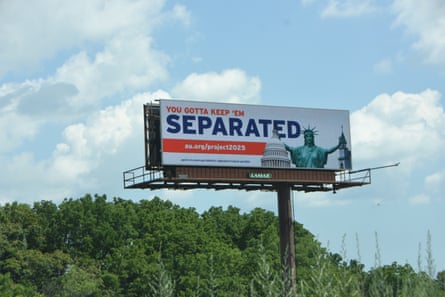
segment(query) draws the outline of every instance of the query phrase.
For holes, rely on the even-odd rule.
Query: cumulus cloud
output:
[[[250,77],[243,71],[239,69],[230,69],[222,71],[221,73],[212,72],[199,74],[193,73],[188,76],[180,83],[173,88],[172,92],[173,96],[186,99],[196,99],[210,101],[220,101],[232,103],[255,103],[259,102],[260,98],[261,83],[259,78],[255,77]]]
[[[365,162],[379,159],[380,163],[402,161],[404,168],[411,169],[415,167],[424,167],[423,162],[437,161],[445,144],[445,114],[440,102],[440,95],[437,91],[427,90],[417,94],[400,92],[392,94],[382,94],[376,97],[371,103],[359,110],[352,113],[351,118],[352,137],[354,154],[354,160]]]
[[[129,96],[145,90],[153,84],[167,78],[169,58],[166,54],[153,48],[151,32],[154,27],[173,20],[186,25],[190,23],[191,15],[184,6],[176,5],[169,11],[163,11],[164,1],[159,0],[130,2],[119,0],[105,1],[101,0],[65,2],[45,0],[38,3],[18,0],[10,3],[0,2],[0,9],[0,78],[8,72],[23,71],[24,67],[35,69],[37,64],[46,63],[48,73],[44,78],[28,79],[21,82],[0,84],[0,151],[7,152],[19,147],[27,140],[32,140],[37,136],[45,124],[52,123],[62,126],[81,120],[90,113],[98,110],[107,98]],[[48,63],[52,58],[57,61]]]
[[[155,0],[147,1],[143,0],[133,1],[114,0],[110,1],[100,0],[76,1],[58,1],[46,0],[35,2],[31,2],[23,0],[18,0],[13,2],[1,2],[0,7],[0,60],[0,77],[9,72],[24,70],[33,70],[41,63],[64,51],[72,51],[81,45],[92,44],[100,47],[100,44],[117,34],[132,34],[144,30],[147,34],[159,21],[159,16],[165,0]]]
[[[418,50],[424,54],[428,62],[442,65],[445,64],[445,2],[441,0],[418,1],[412,0],[395,0],[393,3],[393,9],[396,14],[396,24],[405,28],[410,33],[418,37],[418,40],[414,43],[414,48]]]
[[[143,160],[143,141],[137,140],[143,133],[142,105],[156,98],[168,98],[168,94],[161,91],[153,93],[142,93],[120,103],[91,114],[86,121],[68,125],[63,132],[63,140],[55,146],[52,154],[48,159],[37,160],[32,151],[14,154],[10,159],[3,158],[4,169],[0,174],[0,188],[4,189],[0,193],[0,199],[4,200],[8,197],[21,200],[52,199],[61,199],[70,195],[81,195],[86,192],[93,191],[102,178],[105,182],[111,171],[114,177],[109,186],[121,186],[122,161],[131,163],[135,155],[134,150],[139,152],[138,156]],[[24,184],[28,185],[26,188],[20,187]],[[136,147],[135,142],[141,144]],[[117,164],[121,165],[117,171]],[[32,195],[32,197],[22,197],[28,195]]]
[[[373,0],[329,0],[327,5],[322,12],[322,17],[356,17],[374,12],[377,9],[375,5]]]
[[[99,52],[92,58],[84,51],[73,56],[57,70],[53,80],[64,82],[68,82],[75,85],[80,92],[76,97],[75,102],[80,105],[88,105],[96,103],[105,97],[127,90],[139,90],[145,88],[155,82],[163,80],[167,77],[167,71],[168,57],[161,52],[152,49],[151,44],[151,39],[147,36],[132,35],[130,36],[117,36],[105,44],[105,48]]]
[[[32,139],[37,135],[44,124],[53,122],[61,124],[65,124],[78,120],[84,115],[98,109],[101,98],[117,94],[125,89],[142,89],[161,77],[166,75],[166,70],[163,61],[164,55],[155,53],[151,54],[148,48],[143,49],[139,48],[132,43],[127,43],[122,50],[121,57],[125,51],[129,50],[128,46],[132,46],[133,52],[138,52],[129,59],[122,59],[113,53],[105,52],[99,53],[94,61],[90,61],[87,56],[82,53],[72,58],[59,68],[55,75],[46,79],[30,80],[21,83],[7,84],[0,85],[0,140],[2,144],[0,151],[9,151],[19,146],[26,140]]]

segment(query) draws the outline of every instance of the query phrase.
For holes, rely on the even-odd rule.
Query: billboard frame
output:
[[[144,104],[144,116],[146,152],[146,169],[155,168],[162,166],[203,166],[226,167],[276,167],[276,165],[263,164],[263,159],[272,158],[277,152],[265,157],[265,147],[273,137],[273,133],[277,134],[275,141],[280,143],[288,152],[280,152],[293,169],[310,167],[320,169],[352,169],[350,142],[349,114],[348,110],[305,108],[244,104],[234,104],[210,102],[168,99],[158,99],[157,103]],[[314,161],[297,164],[296,154],[301,155],[306,146],[306,134],[312,134],[312,139],[317,138],[310,150],[317,149],[319,157],[324,154],[324,160],[316,161],[323,165],[314,165]],[[213,120],[213,135],[210,135],[209,128]],[[282,113],[286,113],[287,117],[284,121]],[[317,135],[319,129],[321,125],[321,134]],[[263,113],[262,118],[256,113]],[[229,136],[224,125],[229,129]],[[273,163],[272,159],[264,162]]]

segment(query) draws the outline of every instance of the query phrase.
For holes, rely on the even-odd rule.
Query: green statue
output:
[[[327,149],[319,147],[315,145],[314,137],[316,134],[315,128],[305,128],[303,132],[304,138],[304,145],[299,147],[291,147],[286,144],[285,145],[286,150],[290,153],[292,163],[296,165],[296,167],[309,168],[323,168],[327,162],[328,158],[328,154],[330,154],[337,150],[340,146],[342,142],[342,139],[339,139],[339,144],[331,148]]]

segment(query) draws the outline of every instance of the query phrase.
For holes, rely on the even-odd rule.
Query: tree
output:
[[[32,287],[14,283],[10,276],[10,274],[6,273],[8,274],[0,274],[0,296],[5,297],[15,297],[19,296],[26,297],[44,297],[44,295],[40,294]]]
[[[104,295],[101,289],[103,285],[101,278],[98,276],[99,272],[94,267],[90,267],[86,269],[79,267],[76,265],[71,265],[67,273],[62,276],[61,281],[61,290],[58,296],[65,297],[85,297],[104,296]]]

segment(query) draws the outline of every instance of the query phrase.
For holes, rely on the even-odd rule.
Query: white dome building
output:
[[[278,168],[290,168],[290,164],[291,164],[288,153],[284,145],[280,140],[276,130],[272,130],[272,136],[270,140],[266,145],[264,151],[263,156],[261,159],[261,167]]]

